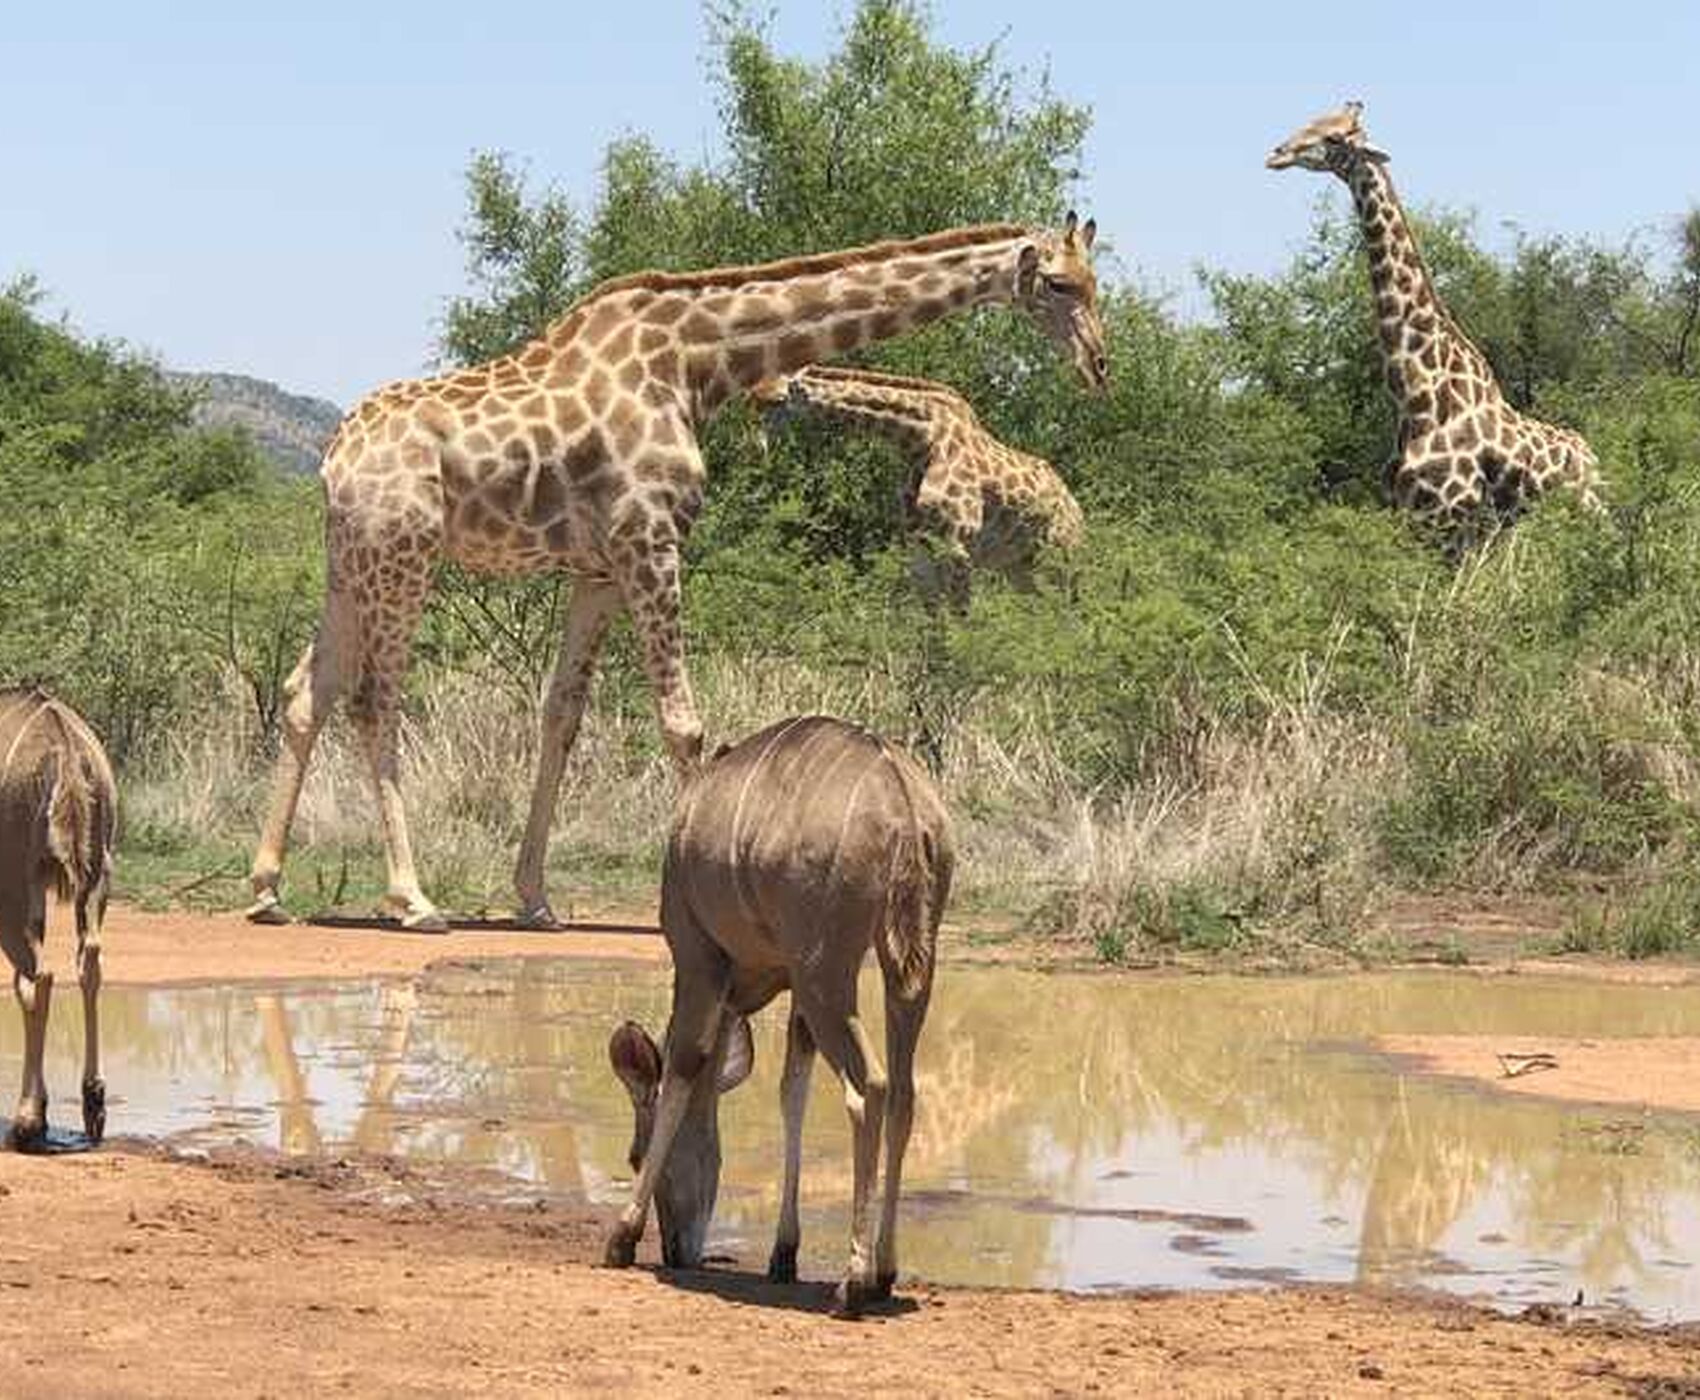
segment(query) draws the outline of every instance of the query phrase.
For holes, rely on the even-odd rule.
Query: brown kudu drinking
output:
[[[843,1081],[854,1142],[850,1259],[840,1298],[847,1312],[889,1293],[896,1277],[896,1218],[902,1163],[912,1124],[914,1051],[930,998],[937,928],[951,885],[953,849],[947,814],[930,780],[908,757],[869,732],[831,718],[805,717],[782,721],[718,755],[688,783],[677,806],[664,864],[660,917],[675,967],[673,1004],[663,1048],[630,1021],[614,1031],[610,1060],[633,1100],[636,1122],[630,1158],[638,1179],[606,1250],[611,1267],[631,1264],[652,1196],[658,1206],[663,1262],[672,1267],[699,1264],[719,1179],[718,1099],[748,1075],[754,1057],[747,1017],[785,989],[792,995],[781,1097],[785,1137],[783,1197],[769,1278],[795,1280],[802,1125],[813,1055],[817,1048]],[[857,1010],[857,977],[872,944],[884,979],[887,1067],[883,1067]],[[870,1248],[869,1218],[883,1132],[886,1155],[877,1247]]]

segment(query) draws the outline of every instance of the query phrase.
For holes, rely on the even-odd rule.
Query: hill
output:
[[[233,373],[171,372],[166,376],[176,385],[194,389],[200,397],[194,414],[197,423],[215,427],[237,426],[247,430],[263,453],[285,472],[312,473],[317,467],[324,447],[342,417],[342,409],[327,400],[289,393],[270,381]]]

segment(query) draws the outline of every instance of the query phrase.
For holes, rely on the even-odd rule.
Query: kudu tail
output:
[[[888,752],[886,758],[903,792],[910,815],[894,843],[879,948],[881,964],[887,971],[893,992],[906,1002],[924,995],[930,987],[934,963],[937,928],[948,895],[951,872],[951,851],[923,818],[902,761]]]
[[[77,728],[56,715],[62,739],[49,766],[46,811],[46,846],[56,891],[62,901],[72,901],[95,889],[104,876],[113,822],[111,782],[103,776],[105,764],[87,753]]]

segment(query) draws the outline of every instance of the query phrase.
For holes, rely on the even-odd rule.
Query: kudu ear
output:
[[[753,1038],[747,1017],[739,1015],[734,1017],[726,1036],[726,1042],[717,1081],[717,1091],[723,1095],[739,1086],[753,1070],[754,1054]]]
[[[610,1062],[615,1073],[627,1090],[635,1106],[642,1107],[652,1102],[657,1095],[662,1073],[662,1057],[653,1040],[642,1027],[627,1020],[612,1033],[608,1048]]]
[[[1080,233],[1080,242],[1083,249],[1090,251],[1094,245],[1097,229],[1095,218],[1089,218],[1081,228]]]

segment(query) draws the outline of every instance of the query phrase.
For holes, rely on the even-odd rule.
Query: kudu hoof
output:
[[[103,1080],[97,1078],[84,1083],[82,1088],[84,1132],[92,1144],[98,1144],[103,1139],[106,1122],[106,1087]]]
[[[834,1314],[841,1318],[854,1320],[861,1317],[867,1303],[874,1299],[870,1284],[860,1279],[846,1279],[838,1286],[834,1296]]]
[[[604,1255],[604,1266],[610,1268],[628,1268],[634,1264],[638,1239],[637,1235],[623,1227],[618,1227],[609,1238]]]
[[[776,1246],[771,1254],[766,1276],[771,1283],[790,1284],[797,1282],[797,1246],[786,1247]]]
[[[30,1152],[38,1150],[45,1144],[47,1129],[46,1103],[23,1105],[13,1117],[8,1139],[12,1147],[19,1152]]]
[[[892,1298],[896,1280],[896,1271],[881,1273],[877,1275],[870,1296],[874,1299],[883,1301]]]

